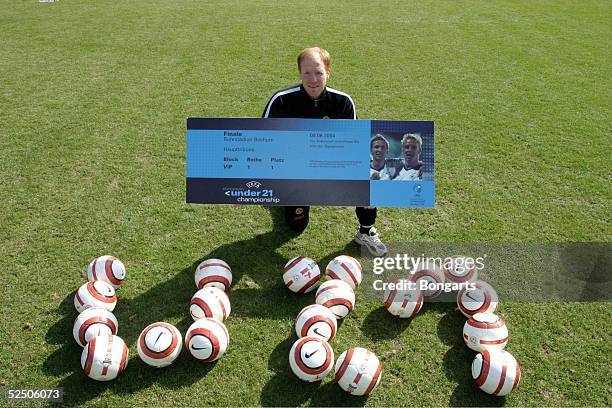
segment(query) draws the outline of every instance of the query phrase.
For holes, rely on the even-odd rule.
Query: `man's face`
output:
[[[387,147],[386,143],[382,140],[376,140],[372,143],[371,148],[371,154],[374,160],[377,161],[381,161],[385,159],[387,155]]]
[[[302,60],[300,66],[300,76],[304,87],[309,96],[314,99],[320,97],[326,85],[326,83],[329,77],[329,72],[325,70],[325,65],[318,54],[306,55]]]
[[[419,158],[421,150],[418,143],[415,139],[408,139],[402,148],[405,160],[408,164],[414,164],[418,163]]]

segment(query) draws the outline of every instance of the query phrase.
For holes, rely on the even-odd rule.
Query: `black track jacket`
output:
[[[277,91],[269,100],[262,116],[264,118],[295,118],[318,119],[357,119],[355,106],[351,97],[347,94],[326,86],[321,96],[317,99],[311,99],[301,84],[296,86]]]

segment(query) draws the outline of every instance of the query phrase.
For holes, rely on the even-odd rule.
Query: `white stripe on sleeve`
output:
[[[266,108],[265,115],[264,113],[264,118],[268,118],[269,116],[270,110],[272,105],[277,98],[284,95],[291,93],[296,92],[300,90],[300,86],[280,91],[274,94],[271,98]]]

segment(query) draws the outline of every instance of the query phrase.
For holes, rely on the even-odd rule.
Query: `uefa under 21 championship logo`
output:
[[[261,187],[261,183],[257,181],[251,181],[245,184],[247,188],[252,188],[259,189]]]
[[[245,183],[245,188],[232,188],[224,192],[225,195],[236,199],[236,203],[241,204],[271,204],[269,203],[277,204],[280,202],[280,198],[274,197],[274,191],[271,189],[260,189],[263,183],[253,180]]]

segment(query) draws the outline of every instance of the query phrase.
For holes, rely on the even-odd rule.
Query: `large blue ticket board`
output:
[[[344,120],[317,119],[188,118],[187,123],[186,182],[188,203],[279,205],[291,206],[304,205],[406,207],[430,208],[434,206],[434,124],[430,121]]]

